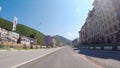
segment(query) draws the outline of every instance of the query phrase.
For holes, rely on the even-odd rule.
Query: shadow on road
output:
[[[80,54],[82,54],[88,56],[99,58],[108,59],[112,59],[119,60],[120,62],[120,51],[111,51],[99,50],[95,50],[89,49],[79,48],[77,47],[72,49],[76,51]]]

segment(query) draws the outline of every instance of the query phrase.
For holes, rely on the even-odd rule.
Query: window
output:
[[[105,28],[107,26],[106,22],[105,24]]]
[[[114,29],[115,30],[117,30],[117,26],[115,24]]]
[[[100,22],[103,24],[103,21]]]
[[[113,22],[115,22],[115,18],[113,18]]]
[[[120,29],[120,22],[118,24]]]
[[[117,32],[116,37],[117,42],[120,42],[120,33],[118,33]]]
[[[108,22],[109,26],[111,23],[110,19]]]
[[[112,41],[114,38],[112,34],[111,37]]]
[[[104,31],[104,27],[103,25],[103,29]]]
[[[112,28],[110,28],[110,34],[112,32]]]
[[[108,30],[106,30],[106,34],[108,34]]]
[[[117,21],[118,19],[120,22],[120,13],[118,13],[117,17]]]

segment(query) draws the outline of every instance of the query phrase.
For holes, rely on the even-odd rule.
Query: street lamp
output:
[[[2,40],[1,33],[0,34],[0,42],[1,40],[0,45],[0,49],[2,45]],[[0,7],[0,13],[1,11],[1,5]]]
[[[36,32],[36,37],[35,35],[36,41],[37,44],[38,42],[38,38],[37,40],[38,34],[38,32]],[[40,23],[36,25],[36,31],[38,28],[40,24],[41,26],[41,21]],[[38,46],[39,45],[36,45],[36,49]]]

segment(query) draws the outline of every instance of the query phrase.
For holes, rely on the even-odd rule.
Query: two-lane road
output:
[[[31,50],[19,51],[0,51],[0,68],[11,68],[12,67],[13,68],[21,65],[32,61],[36,59],[46,55],[54,52],[64,47],[60,47],[58,48],[44,49],[35,50]]]
[[[0,68],[17,68],[15,67],[20,68],[120,68],[120,52],[118,51],[111,51],[95,50],[84,49],[76,48],[72,48],[68,46],[60,48],[44,49],[38,50],[22,51],[6,51],[4,52],[0,51]]]
[[[102,67],[92,62],[85,58],[85,56],[80,55],[73,51],[73,49],[69,47],[66,47],[62,49],[57,51],[54,53],[42,58],[38,59],[37,60],[26,64],[19,67],[17,68],[100,68]]]

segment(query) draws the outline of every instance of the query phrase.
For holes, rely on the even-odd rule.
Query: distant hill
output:
[[[69,40],[61,36],[57,35],[55,36],[54,37],[59,45],[59,43],[64,43],[69,45],[73,43]]]
[[[21,35],[27,36],[28,37],[37,38],[38,41],[36,41],[40,44],[42,44],[43,40],[44,34],[40,32],[35,30],[35,29],[29,27],[22,24],[18,24],[17,27],[16,31],[15,32],[19,33]],[[2,18],[0,18],[0,27],[1,27],[7,30],[11,31],[12,29],[12,22],[9,21]]]

